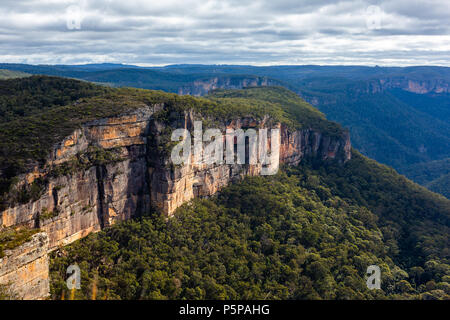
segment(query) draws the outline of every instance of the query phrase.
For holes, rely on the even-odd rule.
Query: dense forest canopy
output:
[[[98,299],[442,299],[450,299],[449,231],[450,202],[410,182],[393,171],[355,153],[354,158],[343,167],[305,161],[298,167],[282,169],[276,176],[250,177],[239,183],[228,187],[211,199],[197,200],[178,209],[173,217],[167,220],[155,212],[136,220],[125,222],[75,243],[54,253],[51,261],[52,297],[56,299],[70,295],[65,286],[65,271],[69,264],[77,263],[82,269],[82,290],[76,292],[76,299],[90,299],[94,290]],[[382,290],[367,290],[365,276],[366,268],[373,264],[380,266],[382,273]]]

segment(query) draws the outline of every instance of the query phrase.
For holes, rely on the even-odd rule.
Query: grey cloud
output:
[[[2,0],[0,7],[0,62],[60,63],[113,62],[154,64],[189,63],[306,64],[310,63],[333,64],[339,63],[352,64],[449,64],[449,33],[450,8],[447,0],[419,1],[404,0],[382,1],[347,0],[343,1],[321,1],[283,0],[273,1],[221,0],[207,1],[199,0],[177,1],[112,0],[94,1],[50,1],[43,3],[37,0],[19,1]],[[79,30],[68,30],[66,24],[66,8],[78,4],[84,16]],[[382,9],[380,29],[371,30],[366,27],[366,10],[368,6],[376,4]]]
[[[441,21],[443,22],[447,21],[450,14],[450,2],[446,1],[436,0],[421,1],[413,0],[399,0],[395,1],[384,1],[381,7],[388,12],[393,12],[405,16],[410,17],[414,17],[418,19],[431,20],[429,19],[438,20],[445,19]]]

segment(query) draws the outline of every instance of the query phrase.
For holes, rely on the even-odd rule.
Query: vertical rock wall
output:
[[[48,238],[46,233],[42,232],[33,235],[30,241],[12,250],[5,250],[5,256],[0,259],[0,285],[3,285],[10,289],[12,295],[26,300],[43,299],[49,295],[49,268],[48,245]]]

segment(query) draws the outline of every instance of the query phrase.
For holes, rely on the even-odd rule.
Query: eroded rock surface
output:
[[[32,236],[31,240],[20,246],[12,250],[5,250],[4,258],[0,258],[0,284],[10,288],[12,295],[26,300],[39,299],[43,299],[49,295],[49,268],[48,245],[48,238],[46,232],[41,232]]]

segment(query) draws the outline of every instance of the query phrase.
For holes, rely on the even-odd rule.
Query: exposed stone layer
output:
[[[137,212],[137,208],[147,209],[150,202],[148,196],[142,195],[143,191],[148,189],[146,178],[147,167],[145,158],[146,150],[146,140],[147,130],[151,115],[155,109],[149,107],[137,111],[133,114],[111,119],[104,119],[88,123],[58,144],[51,153],[47,168],[26,175],[25,182],[32,183],[35,178],[46,175],[52,166],[68,161],[77,154],[85,152],[90,144],[107,149],[120,147],[122,161],[101,166],[94,166],[85,170],[54,178],[49,178],[43,194],[38,200],[23,204],[7,209],[0,213],[0,227],[8,227],[21,225],[33,228],[37,227],[48,233],[50,250],[54,249],[59,246],[68,244],[117,221],[128,219]]]
[[[405,77],[394,78],[380,79],[377,84],[374,80],[371,83],[373,92],[378,92],[387,89],[398,88],[407,91],[419,94],[436,93],[446,93],[450,92],[449,87],[449,83],[444,79],[422,80],[413,79],[409,79]]]
[[[231,182],[238,180],[247,175],[251,176],[260,175],[262,168],[261,164],[250,165],[208,164],[204,162],[195,164],[192,160],[191,164],[167,170],[157,159],[153,159],[156,165],[149,169],[150,176],[151,196],[152,204],[170,216],[182,204],[196,197],[212,195]],[[319,132],[309,129],[290,132],[287,127],[277,124],[280,131],[280,163],[291,165],[296,165],[305,157],[315,157],[325,160],[331,159],[342,163],[348,161],[351,155],[351,147],[349,135],[346,131],[339,138],[326,136]],[[253,128],[257,129],[265,127],[265,121],[257,121],[251,118],[235,120],[226,127],[220,128],[223,133],[228,128],[234,129],[247,128]],[[193,126],[193,120],[192,115],[186,115],[185,128],[191,130]]]
[[[39,299],[46,298],[49,294],[49,271],[48,244],[48,238],[46,233],[43,232],[33,235],[30,241],[12,250],[6,250],[4,258],[0,258],[0,285],[4,285],[11,289],[13,295],[26,300]]]
[[[206,95],[209,91],[214,90],[219,88],[224,89],[241,89],[246,87],[269,86],[273,86],[282,85],[279,81],[265,77],[255,77],[225,76],[220,77],[213,77],[195,81],[188,85],[183,86],[178,89],[178,94],[182,95],[186,95],[201,96]]]

